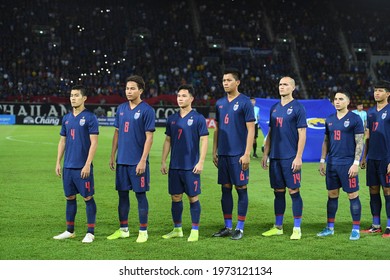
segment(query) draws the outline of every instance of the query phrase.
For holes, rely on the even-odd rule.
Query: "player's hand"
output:
[[[387,167],[387,174],[390,174],[390,162]]]
[[[364,159],[362,159],[360,163],[360,167],[361,169],[365,169],[366,167],[366,160]]]
[[[198,162],[195,166],[193,170],[191,171],[195,174],[201,174],[201,173],[203,169],[203,163]]]
[[[161,164],[161,166],[160,170],[162,174],[162,175],[166,175],[168,172],[168,170],[166,166],[166,163],[165,162]]]
[[[216,155],[213,155],[213,161],[214,165],[218,168],[218,155],[214,154]]]
[[[60,164],[57,164],[56,167],[55,171],[57,176],[61,178],[62,174],[61,171],[62,173],[62,169]]]
[[[268,157],[267,155],[263,155],[261,162],[261,165],[264,170],[267,170],[268,166]]]
[[[141,160],[136,167],[136,175],[139,176],[143,174],[144,172],[145,174],[146,166],[146,161],[142,160]]]
[[[250,155],[246,154],[244,154],[241,158],[240,156],[239,163],[241,164],[243,172],[244,171],[246,171],[249,167],[250,159]]]
[[[326,163],[320,163],[319,168],[318,170],[321,176],[325,176],[326,175],[325,164]]]
[[[109,166],[111,170],[115,170],[115,160],[114,159],[110,159]]]
[[[358,174],[359,169],[357,168],[360,166],[353,164],[350,168],[348,172],[349,178],[353,178],[357,176]]]
[[[298,157],[296,157],[292,163],[292,164],[291,168],[293,173],[297,172],[301,169],[302,165],[302,159]]]
[[[82,168],[81,173],[80,175],[82,179],[85,179],[89,177],[90,175],[90,165],[86,165]]]

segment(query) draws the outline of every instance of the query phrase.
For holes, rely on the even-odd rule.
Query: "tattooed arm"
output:
[[[352,166],[350,168],[348,173],[350,178],[356,177],[358,174],[359,164],[363,149],[363,138],[364,134],[356,134],[355,137],[355,144],[356,142],[355,153],[354,162]]]
[[[361,155],[362,157],[363,147],[363,140],[364,134],[356,134],[355,137],[356,148],[355,149],[355,161],[360,161]]]

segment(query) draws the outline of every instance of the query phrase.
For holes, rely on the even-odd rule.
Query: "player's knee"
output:
[[[85,200],[83,201],[88,201],[92,199],[94,197],[92,196],[88,196],[83,198]]]
[[[230,184],[225,184],[221,186],[223,187],[221,188],[232,189],[232,185]]]
[[[182,199],[182,194],[173,194],[175,195],[171,195],[171,198],[173,202],[180,202]]]
[[[191,204],[197,202],[199,199],[198,195],[194,196],[189,197],[191,196],[188,197],[189,201]]]
[[[72,196],[68,196],[67,195],[66,200],[75,200],[76,199],[76,195],[70,195]]]
[[[379,194],[380,192],[380,187],[378,186],[370,186],[369,189],[370,194]]]
[[[359,196],[359,193],[357,192],[351,192],[353,193],[348,193],[348,196],[350,200],[353,199],[354,199]]]
[[[339,194],[339,190],[337,189],[335,190],[329,190],[328,193],[328,197],[331,198],[338,198]]]
[[[291,189],[289,188],[288,190],[290,195],[292,195],[296,193],[299,193],[300,189],[299,188]]]

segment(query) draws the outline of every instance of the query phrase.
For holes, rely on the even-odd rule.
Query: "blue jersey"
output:
[[[62,125],[60,135],[66,137],[66,141],[64,163],[64,168],[72,168],[76,169],[83,168],[87,160],[91,143],[90,139],[90,135],[99,135],[99,130],[98,121],[95,115],[91,112],[86,109],[80,113],[76,116],[73,115],[73,113],[69,113],[64,116],[62,120]]]
[[[298,133],[298,128],[307,128],[306,111],[303,105],[296,100],[293,100],[284,106],[279,102],[273,105],[270,109],[270,117],[269,126],[271,129],[271,136],[270,159],[288,159],[296,156],[298,148],[298,142],[299,138]]]
[[[199,151],[200,137],[209,134],[204,116],[193,110],[183,118],[181,117],[179,112],[173,114],[168,117],[165,135],[170,136],[171,146],[170,169],[192,170],[199,160]]]
[[[352,164],[355,158],[355,150],[356,148],[355,135],[364,133],[364,128],[361,120],[359,116],[353,112],[349,112],[342,118],[338,120],[337,113],[332,114],[326,119],[325,126],[325,133],[328,137],[329,142],[328,153],[328,157],[327,162],[334,165],[343,165]]]
[[[367,128],[369,129],[369,147],[367,157],[367,159],[378,160],[382,160],[389,156],[390,128],[390,104],[388,104],[378,112],[376,105],[368,110]],[[390,157],[388,160],[390,161]]]
[[[122,103],[118,106],[115,118],[114,126],[118,129],[118,141],[117,164],[130,165],[137,165],[139,162],[142,156],[146,139],[146,132],[155,132],[155,113],[152,107],[143,101],[133,109],[130,108],[129,102]]]
[[[231,156],[243,155],[245,153],[247,137],[247,130],[246,123],[255,121],[253,105],[248,97],[243,94],[239,94],[235,99],[229,102],[226,96],[216,101],[216,119],[218,127],[218,155]]]

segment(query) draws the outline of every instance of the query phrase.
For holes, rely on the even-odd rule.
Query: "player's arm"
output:
[[[365,132],[365,144],[363,150],[363,155],[360,163],[360,167],[363,169],[367,168],[366,167],[366,159],[368,152],[369,146],[369,142],[370,134],[369,129],[366,129]]]
[[[81,178],[86,179],[84,178],[88,178],[90,174],[91,165],[93,160],[96,153],[97,148],[98,144],[98,135],[96,134],[91,134],[90,136],[90,140],[91,144],[89,150],[87,159],[85,164],[81,171]]]
[[[166,136],[163,146],[162,154],[161,165],[161,169],[160,169],[162,174],[165,175],[168,173],[168,170],[166,166],[166,161],[170,151],[171,147],[171,138],[170,136]]]
[[[218,143],[218,134],[219,130],[218,128],[219,126],[217,120],[215,123],[216,125],[214,130],[213,141],[212,156],[213,154],[213,162],[216,167],[218,167],[218,157],[217,153]]]
[[[109,165],[111,170],[115,170],[115,158],[118,147],[118,142],[119,132],[118,128],[115,128],[114,134],[112,142],[112,147],[110,159]]]
[[[264,150],[262,160],[261,162],[262,166],[263,169],[267,169],[268,165],[269,164],[267,164],[270,151],[271,145],[271,127],[269,127],[269,130],[266,136],[265,137]]]
[[[388,147],[387,164],[388,162],[387,167],[387,173],[385,174],[390,174],[390,149],[389,151],[390,147]]]
[[[350,178],[356,177],[358,174],[360,159],[363,149],[363,140],[364,134],[362,133],[360,134],[355,134],[355,145],[356,145],[355,149],[355,153],[354,162],[350,168],[348,173]]]
[[[56,175],[60,177],[61,177],[62,170],[61,165],[61,161],[63,157],[65,150],[66,141],[66,137],[65,136],[61,136],[58,145],[57,157],[56,164]]]
[[[242,170],[246,171],[249,167],[250,159],[250,154],[253,146],[254,132],[254,128],[255,124],[254,121],[252,122],[246,122],[247,134],[246,145],[244,154],[239,160],[239,161],[242,166]]]
[[[201,145],[200,154],[198,163],[196,164],[193,170],[193,173],[200,174],[203,170],[203,168],[205,160],[207,154],[208,146],[208,135],[205,135],[200,137],[200,141]]]
[[[305,145],[306,141],[306,127],[302,127],[304,128],[298,128],[298,138],[297,153],[295,159],[293,160],[292,167],[293,172],[296,172],[300,170],[302,166],[302,158]]]
[[[153,140],[153,132],[149,131],[146,131],[145,136],[146,134],[146,140],[145,140],[143,152],[140,160],[136,168],[136,175],[140,175],[144,173],[146,168],[146,162],[150,151],[152,146]]]
[[[325,133],[324,139],[322,145],[321,158],[319,168],[318,170],[322,176],[325,176],[326,173],[325,168],[325,160],[327,156],[328,152],[329,142],[329,136],[326,134]]]

